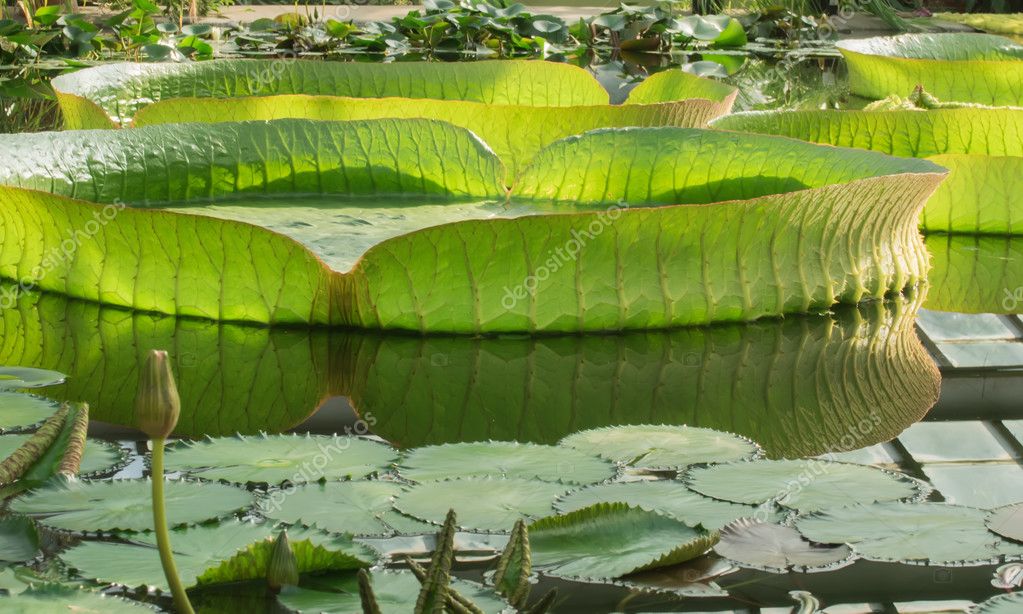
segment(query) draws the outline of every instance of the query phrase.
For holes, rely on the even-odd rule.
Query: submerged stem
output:
[[[164,495],[164,476],[163,461],[165,440],[161,438],[152,440],[153,445],[151,466],[152,474],[152,501],[154,524],[162,567],[173,596],[174,604],[178,611],[184,614],[194,614],[185,590],[180,580],[173,557],[165,512]]]

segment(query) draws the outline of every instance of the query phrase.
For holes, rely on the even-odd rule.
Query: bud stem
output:
[[[164,488],[164,449],[165,439],[152,439],[151,481],[152,485],[152,504],[154,523],[160,557],[165,576],[172,593],[176,609],[183,614],[195,614],[179,577],[173,557],[165,511]]]

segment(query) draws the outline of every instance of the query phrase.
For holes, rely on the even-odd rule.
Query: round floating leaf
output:
[[[33,516],[46,525],[71,531],[148,531],[152,529],[151,486],[148,480],[88,481],[62,482],[46,486],[17,499],[9,506],[12,511]],[[196,523],[223,517],[253,504],[253,494],[224,484],[168,481],[165,486],[165,498],[168,521],[172,526]]]
[[[87,439],[78,474],[85,475],[106,472],[121,464],[124,460],[124,456],[119,447],[109,442],[92,439]],[[5,458],[11,454],[30,438],[30,434],[9,434],[0,436],[0,459]]]
[[[614,477],[617,473],[616,467],[611,463],[586,453],[564,447],[510,442],[476,442],[437,445],[416,449],[408,453],[399,467],[399,473],[405,478],[420,482],[460,478],[493,477],[534,479],[575,484],[586,484],[604,481]]]
[[[56,584],[48,584],[28,589],[12,597],[0,597],[0,609],[7,614],[66,614],[70,612],[77,614],[138,614],[144,612],[154,613],[155,608],[136,602],[91,591],[78,589]]]
[[[1023,542],[1023,503],[1017,503],[993,510],[987,519],[987,525],[989,529],[1002,536],[1018,542]]]
[[[55,413],[59,406],[50,400],[26,394],[13,392],[0,392],[0,430],[5,430],[31,426],[41,422]]]
[[[720,540],[715,547],[717,553],[745,567],[780,573],[791,571],[807,572],[832,570],[853,562],[853,553],[850,546],[817,544],[804,539],[795,528],[743,518],[726,525],[720,532]]]
[[[171,449],[167,456],[167,470],[180,471],[202,478],[242,483],[251,482],[277,484],[286,481],[294,483],[314,482],[322,479],[331,480],[361,478],[377,472],[384,472],[397,458],[397,452],[387,445],[364,438],[314,435],[264,435],[260,437],[227,437],[182,444]]]
[[[552,576],[586,579],[611,579],[639,571],[674,565],[695,558],[708,550],[717,539],[717,533],[690,526],[670,517],[619,503],[599,504],[564,515],[547,517],[530,524],[528,528],[534,569]]]
[[[363,614],[356,576],[352,573],[317,580],[317,585],[322,590],[294,587],[286,587],[278,596],[279,602],[288,609],[298,612],[316,612],[322,614]],[[378,571],[370,575],[373,591],[382,614],[407,614],[414,610],[421,587],[419,580],[410,572]],[[507,610],[508,604],[498,598],[492,588],[473,582],[453,577],[450,586],[488,614],[495,614]]]
[[[805,538],[822,543],[849,543],[857,553],[870,560],[900,562],[914,564],[955,565],[984,564],[997,561],[1007,555],[1023,555],[1023,546],[1002,540],[985,528],[985,510],[939,503],[893,503],[889,502],[832,509],[797,518],[796,527]]]
[[[691,464],[751,459],[759,455],[761,451],[758,445],[740,436],[710,429],[684,426],[656,425],[638,425],[600,428],[579,432],[564,438],[560,444],[647,469],[662,470],[677,469]]]
[[[732,503],[709,498],[696,493],[677,481],[659,480],[627,482],[597,485],[574,491],[555,502],[554,507],[561,513],[574,511],[599,503],[621,502],[650,511],[659,512],[691,525],[702,525],[710,529],[717,529],[733,520],[746,516],[753,516],[758,510],[755,506]],[[776,514],[768,511],[767,515],[772,517]]]
[[[233,521],[212,525],[194,526],[171,531],[171,540],[178,570],[184,584],[190,586],[264,578],[270,549],[276,532],[270,524],[257,525],[250,522]],[[132,587],[151,586],[167,590],[154,534],[132,535],[133,543],[86,541],[62,553],[61,558],[81,576],[99,581]],[[300,528],[289,530],[289,538],[300,572],[321,571],[335,569],[351,569],[369,565],[376,559],[375,553],[367,547],[353,543],[351,539]]]
[[[266,516],[291,524],[299,524],[316,527],[327,531],[357,535],[388,535],[398,533],[432,532],[437,528],[395,512],[392,508],[394,498],[403,492],[403,488],[394,482],[380,481],[352,481],[336,483],[311,484],[272,492],[260,505],[262,511]]]
[[[26,367],[13,367],[0,367],[0,390],[7,390],[46,387],[64,382],[66,378],[65,374],[49,370]]]
[[[453,480],[428,482],[414,486],[397,498],[394,505],[396,509],[416,518],[439,524],[443,522],[449,509],[454,509],[457,514],[459,526],[465,529],[506,532],[511,530],[515,522],[521,518],[537,518],[549,515],[553,512],[552,502],[569,491],[569,486],[556,483],[521,479],[466,478]]]
[[[972,614],[1017,614],[1023,610],[1023,591],[1014,593],[998,595],[987,600],[979,604],[972,612]]]
[[[773,501],[790,508],[802,511],[812,511],[852,504],[915,499],[923,496],[929,491],[924,484],[907,476],[864,465],[809,459],[728,463],[689,470],[685,481],[693,490],[710,497],[738,503],[757,504]]]
[[[39,550],[39,537],[34,524],[30,519],[19,517],[9,517],[0,520],[0,562],[21,562],[34,558]]]

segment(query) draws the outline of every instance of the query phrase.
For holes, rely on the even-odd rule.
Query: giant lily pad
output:
[[[671,480],[625,482],[597,485],[573,491],[553,504],[559,512],[570,512],[599,503],[624,503],[647,510],[658,512],[694,526],[698,524],[711,529],[717,529],[738,518],[754,515],[758,510],[753,506],[732,503],[705,497],[690,490],[679,482]],[[762,511],[767,518],[775,515],[769,507]]]
[[[52,401],[39,397],[22,393],[0,391],[0,431],[31,426],[40,423],[55,413],[59,407]],[[0,458],[4,457],[0,451]]]
[[[39,535],[33,522],[27,518],[19,517],[0,518],[0,562],[6,563],[26,561],[35,557],[39,551]]]
[[[0,139],[0,151],[17,150],[0,181],[21,186],[0,189],[4,210],[0,274],[73,296],[138,309],[227,320],[323,324],[449,332],[566,331],[648,328],[738,320],[820,309],[899,291],[922,280],[927,258],[913,225],[920,207],[945,172],[928,162],[800,143],[786,139],[677,128],[603,130],[560,141],[545,149],[521,178],[511,203],[462,205],[443,218],[412,213],[415,207],[374,204],[372,212],[389,220],[364,237],[365,208],[333,202],[334,227],[325,223],[323,207],[303,207],[294,200],[255,203],[251,200],[276,194],[406,195],[471,198],[503,197],[499,160],[468,132],[429,120],[380,120],[361,122],[279,122],[160,126],[129,131],[21,135]],[[191,207],[186,214],[117,207],[109,203],[193,205],[211,199],[235,198],[236,205]],[[71,232],[91,236],[55,267],[35,268]],[[344,273],[329,269],[316,255],[329,260]],[[568,199],[573,205],[529,202]],[[348,224],[361,228],[347,233],[333,231]],[[232,220],[247,211],[249,224]],[[819,257],[807,257],[810,241]]]
[[[907,476],[864,465],[809,459],[728,463],[690,469],[686,476],[686,483],[698,493],[726,501],[748,504],[761,504],[774,501],[792,509],[810,511],[851,504],[919,499],[930,491],[925,484]]]
[[[849,86],[854,94],[879,100],[893,94],[905,94],[919,84],[941,99],[999,105],[1023,105],[1023,47],[1005,38],[988,34],[943,33],[939,34],[911,34],[840,41],[837,45],[845,58],[849,69]]]
[[[274,60],[225,60],[190,64],[109,64],[56,78],[54,86],[69,128],[102,128],[131,123],[136,126],[180,122],[183,116],[191,121],[212,122],[290,118],[329,120],[354,120],[388,118],[424,118],[441,120],[469,129],[489,143],[510,168],[512,177],[544,146],[560,138],[596,128],[622,126],[668,126],[699,127],[730,110],[736,95],[735,88],[678,70],[660,72],[636,88],[625,105],[609,105],[609,95],[590,74],[571,65],[531,61],[460,63],[347,63],[308,61],[281,63]]]
[[[894,155],[925,158],[951,170],[951,174],[928,201],[920,220],[921,228],[930,231],[1010,234],[1023,234],[1023,200],[1019,196],[1023,181],[1023,109],[970,107],[926,110],[826,111],[781,111],[740,113],[717,120],[714,124],[717,128],[787,136],[820,143],[868,149]],[[1023,58],[1018,64],[1023,72]]]
[[[406,492],[397,497],[394,505],[399,511],[422,520],[438,524],[443,522],[449,509],[453,509],[457,514],[459,526],[464,529],[503,532],[510,531],[517,520],[544,517],[554,511],[552,505],[555,499],[569,491],[571,486],[556,483],[516,478],[502,479],[478,478],[468,478],[443,481],[426,482],[412,487]]]
[[[0,371],[0,390],[24,389],[45,387],[59,384],[65,381],[65,374],[50,370],[19,366],[1,366]]]
[[[946,235],[938,234],[926,237],[926,245],[932,256],[928,292],[923,306],[934,310],[967,313],[1023,313],[1023,237],[1009,237]]]
[[[198,477],[242,483],[257,482],[276,484],[286,481],[296,483],[359,478],[385,471],[397,457],[396,451],[385,444],[357,437],[280,435],[264,436],[256,438],[238,437],[205,440],[176,446],[168,454],[165,468],[169,471],[181,471]]]
[[[989,529],[1002,536],[1018,542],[1023,542],[1023,502],[1001,507],[993,510],[987,520],[987,525]]]
[[[178,571],[186,587],[264,578],[275,533],[272,526],[239,521],[232,521],[214,525],[190,527],[172,531],[170,536]],[[88,541],[79,544],[61,554],[61,559],[83,577],[130,587],[151,586],[167,591],[167,587],[154,535],[132,535],[132,542]],[[375,559],[372,551],[345,538],[301,529],[289,531],[289,540],[300,572],[353,569],[370,565]]]
[[[399,467],[399,473],[407,479],[418,482],[467,477],[490,477],[535,479],[561,482],[567,484],[586,484],[608,480],[618,474],[614,464],[587,453],[561,447],[509,442],[473,442],[424,447],[408,452]]]
[[[778,573],[791,571],[808,572],[833,570],[853,562],[853,550],[847,545],[836,545],[816,544],[805,539],[792,527],[763,522],[747,518],[743,518],[730,523],[720,531],[720,540],[714,548],[717,553],[743,566]]]
[[[533,568],[548,575],[581,579],[606,580],[645,570],[674,565],[694,558],[706,552],[717,540],[717,535],[698,526],[693,527],[667,516],[622,504],[599,504],[563,515],[552,516],[535,521],[528,526]]]
[[[971,614],[1015,614],[1019,612],[1023,609],[1023,592],[1004,594],[993,597],[977,605],[971,612]]]
[[[323,614],[363,614],[364,610],[360,598],[357,580],[353,573],[316,580],[315,588],[287,587],[278,596],[279,603],[294,612],[315,612]],[[412,572],[376,571],[369,576],[381,614],[406,614],[413,611],[422,585]],[[450,586],[463,596],[470,600],[486,614],[496,614],[506,611],[508,604],[500,599],[492,588],[460,578],[452,578]]]
[[[664,425],[635,425],[600,428],[579,432],[564,438],[561,444],[640,468],[655,470],[679,469],[690,464],[752,459],[760,454],[761,450],[757,444],[740,436],[705,428]]]
[[[151,486],[149,480],[120,480],[104,482],[94,481],[59,482],[36,490],[13,501],[10,510],[36,518],[40,523],[57,528],[75,531],[151,531],[153,524],[151,501]],[[169,481],[165,486],[166,509],[168,521],[171,525],[191,524],[227,516],[236,511],[249,507],[253,502],[253,496],[244,490],[221,484]]]
[[[403,488],[394,482],[380,481],[351,481],[338,483],[310,484],[271,492],[260,505],[260,509],[266,516],[289,523],[297,523],[333,532],[360,535],[388,535],[398,533],[432,532],[435,528],[395,512],[392,508],[393,499],[403,492]]]
[[[1023,555],[1023,545],[1001,540],[985,527],[986,511],[941,503],[916,503],[912,504],[887,502],[867,505],[862,504],[830,509],[798,518],[795,525],[802,535],[808,539],[823,543],[848,543],[863,557],[871,560],[940,565],[980,565],[996,562],[1008,555]]]

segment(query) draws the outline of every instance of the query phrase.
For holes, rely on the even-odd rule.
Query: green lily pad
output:
[[[868,98],[880,99],[892,94],[904,95],[919,84],[942,100],[974,102],[986,104],[1018,106],[1023,103],[1023,90],[1019,87],[1023,74],[1023,47],[1003,37],[985,34],[961,33],[911,34],[839,41],[836,45],[846,60],[849,71],[849,86],[853,93]]]
[[[854,558],[853,550],[846,544],[835,545],[819,544],[808,541],[794,528],[747,518],[742,518],[726,525],[720,532],[720,540],[715,547],[716,553],[745,567],[777,573],[830,571],[852,563]]]
[[[788,508],[803,511],[811,511],[850,504],[920,499],[930,491],[927,485],[908,476],[864,465],[809,459],[727,463],[690,469],[684,478],[687,485],[698,493],[721,500],[749,504],[760,504],[773,501]]]
[[[0,367],[0,390],[8,390],[38,388],[59,384],[64,382],[66,378],[65,374],[50,370],[27,367],[10,366],[8,367]]]
[[[977,605],[971,612],[971,614],[1017,614],[1023,610],[1023,591],[1014,593],[998,595],[987,600]]]
[[[388,445],[354,436],[347,437],[316,435],[264,435],[254,438],[241,436],[205,440],[176,446],[167,453],[166,466],[167,471],[180,471],[197,477],[241,483],[251,482],[277,484],[286,481],[294,483],[314,482],[320,480],[355,479],[386,471],[397,458],[397,452]]]
[[[35,557],[39,551],[39,535],[33,522],[29,519],[21,517],[7,517],[0,520],[0,561],[5,563],[26,561]]]
[[[533,569],[552,576],[592,580],[603,580],[620,577],[635,572],[673,565],[695,558],[710,549],[717,540],[717,534],[698,526],[693,527],[667,516],[618,503],[610,504],[603,503],[562,515],[545,517],[528,526]]]
[[[624,503],[650,511],[658,512],[694,526],[698,524],[710,529],[717,529],[738,518],[752,516],[759,511],[756,507],[717,500],[695,493],[680,482],[668,480],[646,480],[597,485],[573,491],[555,502],[554,507],[560,512],[565,513],[588,507],[598,503]],[[768,508],[764,513],[767,518],[773,518],[777,514]]]
[[[1001,540],[985,527],[987,511],[941,503],[897,503],[887,502],[867,505],[855,505],[818,512],[798,518],[795,526],[804,537],[819,543],[848,543],[860,555],[870,560],[899,562],[913,564],[952,565],[982,565],[1000,561],[1003,557],[1023,555],[1023,545]]]
[[[1023,502],[1001,507],[993,510],[986,520],[989,529],[1002,536],[1018,542],[1023,542]]]
[[[599,428],[576,433],[561,440],[560,444],[644,469],[661,470],[679,469],[692,464],[752,459],[763,453],[757,444],[745,438],[729,433],[698,427],[662,425],[635,425]]]
[[[0,596],[0,609],[9,614],[66,614],[70,612],[77,614],[139,614],[145,612],[153,613],[156,609],[151,606],[114,596],[105,595],[101,593],[53,584],[32,587],[14,596],[4,597]]]
[[[84,481],[64,482],[48,485],[18,498],[11,503],[10,510],[36,518],[40,523],[56,528],[74,531],[150,531],[153,526],[150,480]],[[254,499],[252,493],[227,485],[212,483],[196,483],[180,481],[166,481],[165,498],[168,522],[173,526],[197,523],[224,517],[252,505]]]
[[[401,485],[387,481],[349,481],[337,483],[309,484],[272,492],[260,504],[261,512],[268,517],[291,524],[301,524],[332,532],[369,536],[427,532],[436,531],[435,527],[398,513],[392,509],[394,498],[404,491]]]
[[[464,529],[503,532],[509,532],[516,521],[522,518],[529,519],[547,516],[553,512],[552,502],[570,490],[570,486],[557,483],[515,478],[502,479],[490,478],[466,478],[442,481],[426,482],[413,486],[406,492],[398,496],[394,504],[396,509],[416,518],[437,524],[442,524],[449,509],[454,509],[457,514],[459,526]]]
[[[407,479],[419,482],[472,477],[518,478],[560,482],[570,484],[587,484],[604,481],[615,477],[617,470],[615,465],[590,454],[562,447],[510,442],[473,442],[423,447],[410,451],[402,461],[398,469],[400,475]]]
[[[84,476],[101,473],[106,473],[122,464],[125,456],[120,447],[110,442],[94,439],[87,439],[82,458],[79,473]],[[8,434],[0,436],[0,459],[5,458],[11,454],[30,438],[30,434]]]
[[[363,614],[355,573],[316,580],[316,588],[285,587],[278,596],[279,603],[290,610],[297,612],[315,612],[319,614]],[[422,583],[410,572],[376,571],[369,575],[381,614],[407,614],[414,610]],[[486,614],[495,614],[506,611],[508,604],[500,599],[492,588],[460,578],[452,578],[450,586],[470,600]]]
[[[171,532],[171,541],[179,574],[186,587],[265,578],[273,538],[277,534],[272,525],[233,520],[215,525],[185,527]],[[60,558],[84,578],[131,587],[150,586],[168,591],[156,545],[155,534],[130,535],[131,542],[85,541],[62,553]],[[289,539],[301,573],[366,567],[376,560],[375,552],[366,546],[354,543],[350,538],[300,528],[288,530]]]
[[[21,393],[0,391],[0,431],[31,426],[40,423],[55,413],[58,408],[58,404],[50,400],[35,396]]]

